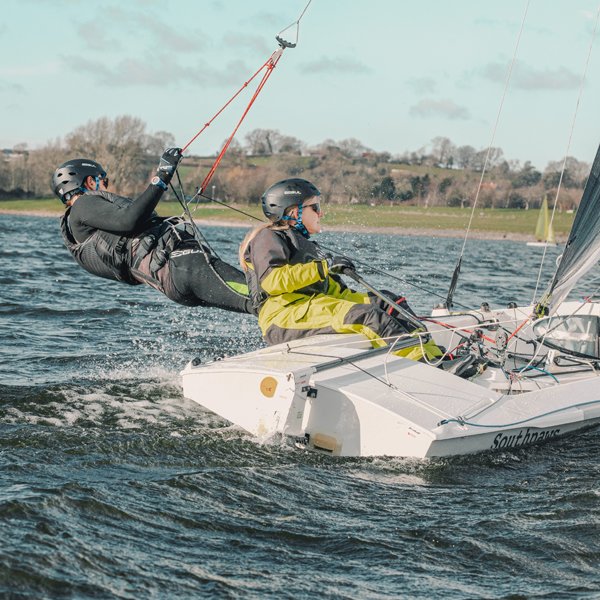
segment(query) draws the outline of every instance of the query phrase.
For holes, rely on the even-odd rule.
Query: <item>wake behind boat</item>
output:
[[[444,361],[424,363],[401,358],[391,352],[416,343],[414,335],[398,339],[385,348],[373,348],[364,337],[352,335],[316,336],[205,364],[193,359],[182,373],[184,395],[263,440],[277,434],[291,436],[300,447],[346,456],[371,456],[430,457],[467,454],[487,450],[516,448],[551,439],[600,423],[600,299],[591,297],[579,302],[564,301],[577,282],[600,259],[600,152],[599,148],[568,240],[554,276],[537,305],[490,310],[485,304],[481,309],[456,313],[441,308],[422,320],[421,342],[429,336],[448,351]]]

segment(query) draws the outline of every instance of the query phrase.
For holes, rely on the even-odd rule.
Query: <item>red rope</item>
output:
[[[511,334],[507,339],[507,342],[511,340],[529,321],[530,319],[529,317],[523,321]]]
[[[267,60],[240,88],[210,120],[206,122],[203,126],[182,149],[182,154],[241,93],[257,76],[264,68],[266,70],[247,106],[232,133],[228,138],[198,190],[197,195],[202,194],[208,185],[226,152],[234,137],[253,104],[269,78],[282,55],[284,48],[280,48],[274,52]]]
[[[439,321],[429,318],[423,318],[423,320],[437,324],[444,327],[448,329],[462,331],[469,334],[473,334],[475,332],[471,329],[463,328],[457,328],[450,324]],[[483,339],[491,343],[495,343],[495,340],[481,333],[480,336]]]
[[[207,123],[202,127],[182,149],[182,153],[186,151],[187,149],[212,123],[237,97],[267,65],[273,61],[273,57],[282,51],[276,50],[267,60],[240,88],[227,102]]]
[[[284,50],[280,49],[275,52],[265,64],[266,70],[247,106],[233,131],[227,140],[201,185],[197,194],[202,194],[207,187],[226,152],[230,144],[242,123],[249,112],[253,104],[263,88],[274,69]]]

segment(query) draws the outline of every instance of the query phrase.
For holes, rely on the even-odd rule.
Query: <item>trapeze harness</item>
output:
[[[180,292],[174,285],[170,257],[201,251],[208,266],[214,271],[212,264],[217,259],[208,247],[198,241],[191,224],[179,217],[162,218],[153,213],[149,219],[143,232],[134,237],[130,237],[111,233],[97,229],[84,241],[80,243],[74,237],[69,226],[70,206],[61,219],[61,231],[65,245],[77,263],[92,275],[133,285],[148,284],[179,304],[190,306],[211,303],[202,301],[194,294]],[[92,195],[99,196],[120,208],[126,208],[133,200],[105,191],[94,191]],[[219,280],[219,284],[228,285],[223,281]]]

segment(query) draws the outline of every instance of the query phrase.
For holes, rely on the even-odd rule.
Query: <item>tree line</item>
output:
[[[121,189],[126,192],[131,192],[143,185],[151,170],[150,164],[156,166],[158,158],[166,147],[174,145],[174,138],[172,134],[163,131],[151,134],[147,133],[145,123],[139,118],[126,115],[112,119],[104,117],[78,127],[61,139],[51,140],[40,149],[28,150],[26,144],[20,144],[9,150],[4,150],[0,160],[0,197],[8,198],[47,197],[51,195],[51,177],[58,165],[71,158],[86,157],[96,160],[108,170],[113,181],[118,182]]]
[[[464,207],[472,204],[484,167],[486,174],[479,191],[479,205],[483,207],[508,208],[536,208],[545,194],[552,200],[557,188],[561,183],[560,208],[576,209],[590,166],[572,157],[549,163],[543,171],[537,170],[531,163],[507,160],[501,148],[477,149],[471,146],[457,146],[446,137],[436,137],[426,147],[396,155],[370,149],[354,138],[337,141],[329,139],[311,147],[296,138],[270,129],[255,129],[244,135],[243,142],[233,141],[205,196],[233,203],[258,203],[265,188],[278,179],[296,176],[314,181],[331,202],[374,204],[391,203],[431,206],[447,205]],[[46,197],[50,196],[50,178],[57,165],[74,156],[94,158],[108,170],[115,189],[124,194],[136,194],[149,179],[163,149],[176,144],[173,135],[164,131],[148,133],[144,121],[125,114],[113,119],[103,117],[78,127],[62,139],[55,140],[38,149],[28,150],[25,143],[4,151],[0,160],[0,198]],[[190,156],[183,161],[181,169],[185,188],[192,194],[203,179],[214,158]]]

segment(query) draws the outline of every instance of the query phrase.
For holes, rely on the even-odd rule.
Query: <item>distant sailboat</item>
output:
[[[546,247],[556,245],[555,236],[550,217],[547,199],[547,196],[544,196],[537,221],[535,233],[536,242],[528,242],[527,246]]]

